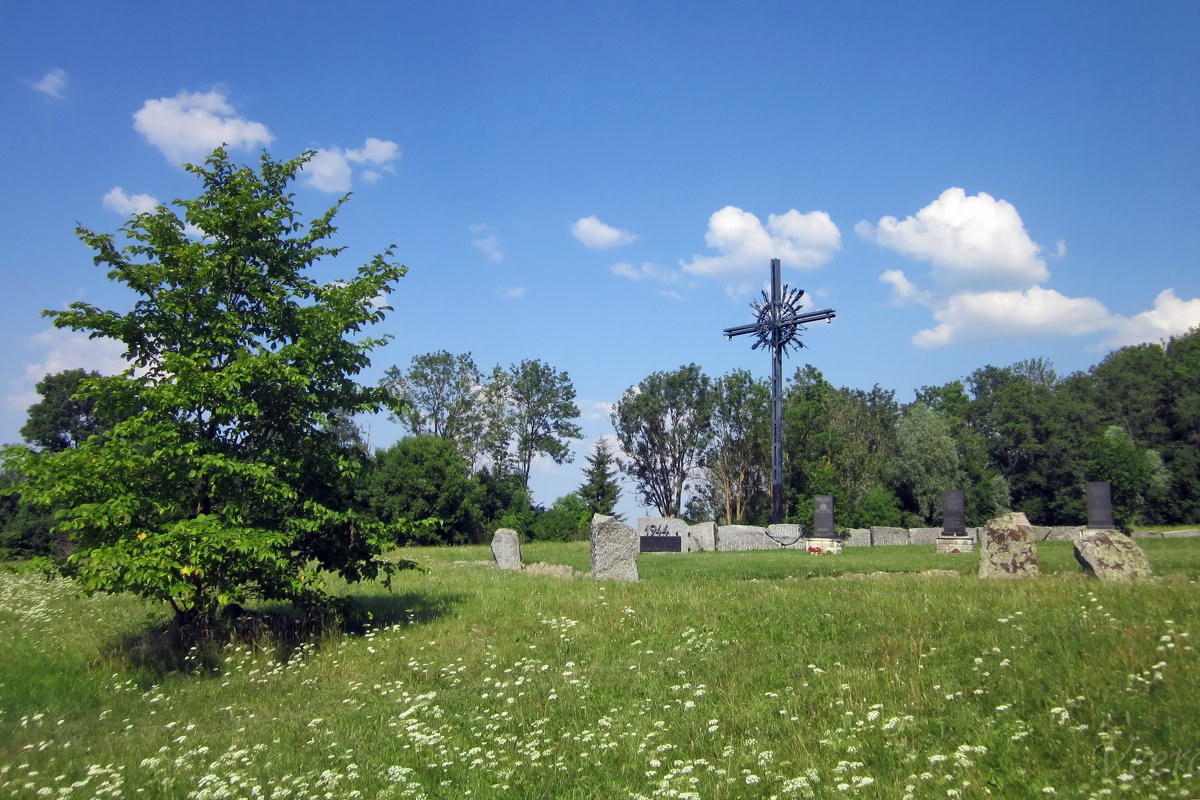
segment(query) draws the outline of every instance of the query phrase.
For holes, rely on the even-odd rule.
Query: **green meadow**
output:
[[[70,584],[14,567],[0,573],[0,797],[307,798],[995,798],[1070,797],[1188,798],[1200,795],[1200,661],[1194,648],[1200,624],[1200,539],[1141,540],[1160,578],[1138,584],[1103,584],[1082,576],[1067,543],[1040,543],[1042,579],[980,582],[974,554],[936,555],[931,546],[851,549],[836,557],[792,551],[642,555],[636,584],[495,570],[486,547],[410,549],[401,553],[426,567],[399,575],[390,591],[372,584],[345,588],[373,617],[365,629],[315,631],[278,624],[183,650],[169,637],[167,611],[126,596],[79,597]],[[524,559],[589,569],[586,542],[526,545]]]

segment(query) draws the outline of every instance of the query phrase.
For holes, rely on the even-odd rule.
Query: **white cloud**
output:
[[[677,301],[682,301],[682,297],[679,293],[672,290],[663,290],[658,293],[665,298]]]
[[[640,267],[624,262],[612,265],[609,270],[614,274],[638,282],[646,280],[671,285],[680,283],[682,279],[680,273],[665,270],[650,262],[643,262]]]
[[[382,178],[381,171],[394,173],[394,162],[401,157],[399,145],[394,142],[368,137],[361,149],[344,149],[337,147],[317,149],[314,156],[301,168],[308,184],[322,191],[343,193],[351,190],[353,181],[353,165],[370,165],[359,174],[367,183],[374,183]]]
[[[893,289],[892,305],[905,305],[911,303],[927,304],[931,298],[930,293],[919,289],[899,270],[887,270],[878,277],[880,281],[890,284]]]
[[[1069,298],[1055,291],[1036,286],[1023,291],[994,291],[958,294],[934,311],[934,317],[940,323],[937,327],[918,332],[912,340],[917,347],[932,348],[961,342],[1039,336],[1083,335],[1112,328],[1117,319],[1095,298]]]
[[[498,235],[492,227],[486,223],[479,223],[470,226],[469,231],[477,235],[472,241],[472,245],[478,249],[490,260],[496,263],[503,261],[504,253]]]
[[[501,296],[506,299],[511,299],[513,300],[520,299],[526,294],[526,287],[511,287],[503,290]]]
[[[330,150],[319,150],[304,164],[302,171],[308,184],[321,191],[341,193],[349,191],[352,185],[352,168],[345,154],[335,149]]]
[[[773,258],[779,258],[785,267],[812,269],[825,265],[841,246],[840,232],[827,213],[819,211],[803,213],[793,209],[781,215],[769,214],[766,226],[753,214],[732,206],[727,206],[711,214],[705,238],[708,246],[718,252],[716,256],[695,256],[691,262],[680,262],[683,270],[693,274],[731,280],[762,272]]]
[[[26,366],[21,391],[6,397],[7,406],[20,412],[41,398],[29,388],[47,375],[78,368],[97,371],[106,375],[117,374],[129,367],[123,357],[124,345],[120,342],[105,338],[89,339],[87,334],[51,327],[29,336],[25,340],[32,350],[43,354],[39,360]]]
[[[218,146],[225,145],[231,148],[249,148],[268,145],[275,138],[264,124],[239,118],[224,95],[216,90],[204,93],[183,92],[173,97],[147,100],[134,115],[134,128],[163,153],[168,160],[176,164],[200,160]]]
[[[1041,248],[1031,240],[1014,206],[982,192],[968,197],[962,188],[952,187],[943,192],[934,202],[902,221],[892,216],[884,216],[875,227],[862,220],[854,228],[859,235],[915,260],[933,264],[933,278],[938,285],[961,290],[1002,289],[1022,288],[1048,280],[1049,273],[1040,255]],[[1065,254],[1065,242],[1057,252]]]
[[[69,82],[69,75],[64,69],[56,68],[46,73],[40,80],[30,83],[34,89],[54,99],[63,99],[65,90]]]
[[[594,216],[586,216],[571,224],[571,232],[574,237],[588,248],[595,249],[607,249],[634,242],[638,237],[630,231],[618,229],[608,225]]]
[[[615,403],[604,401],[586,401],[581,404],[584,419],[589,422],[602,420],[607,421],[611,419],[611,416],[615,409]]]
[[[116,186],[104,195],[102,202],[104,207],[117,213],[126,216],[137,214],[153,212],[159,205],[159,201],[151,195],[145,194],[128,195],[121,186]]]
[[[1113,347],[1163,341],[1175,336],[1183,334],[1200,325],[1200,298],[1181,300],[1174,293],[1173,289],[1164,289],[1156,298],[1153,308],[1129,318],[1121,317],[1115,326],[1113,334],[1106,342]]]

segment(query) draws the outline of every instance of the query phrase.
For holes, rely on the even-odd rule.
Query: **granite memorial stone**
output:
[[[1086,573],[1103,581],[1121,582],[1152,577],[1152,570],[1145,552],[1129,537],[1115,530],[1097,530],[1086,533],[1075,541],[1074,556]]]
[[[1095,482],[1089,481],[1087,485],[1087,525],[1088,529],[1112,530],[1116,527],[1113,521],[1111,498],[1111,486],[1109,482]]]
[[[521,570],[523,565],[522,561],[519,535],[517,531],[510,529],[498,529],[494,534],[491,544],[491,548],[497,567],[501,569],[514,570]]]
[[[590,539],[590,551],[593,577],[597,579],[612,579],[638,581],[638,575],[636,559],[639,551],[639,537],[637,532],[617,519],[597,514],[593,517]]]
[[[1013,578],[1038,577],[1039,573],[1034,532],[1025,514],[1015,511],[990,520],[987,524],[987,542],[980,552],[979,578]]]

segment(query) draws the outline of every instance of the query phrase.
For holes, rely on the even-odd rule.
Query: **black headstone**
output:
[[[814,496],[814,525],[813,538],[834,538],[836,534],[834,527],[834,498],[830,496]]]
[[[965,503],[964,493],[960,490],[951,490],[942,492],[944,519],[943,536],[966,536]]]
[[[682,552],[682,537],[669,535],[650,535],[640,537],[640,552],[644,553],[663,552]]]
[[[1115,528],[1112,515],[1111,492],[1111,486],[1109,482],[1089,482],[1087,484],[1087,528],[1092,529],[1100,529],[1111,530]]]

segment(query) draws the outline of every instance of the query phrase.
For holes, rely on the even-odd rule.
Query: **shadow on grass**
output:
[[[230,648],[246,646],[283,664],[302,648],[314,650],[341,636],[361,636],[371,630],[398,625],[427,624],[450,613],[453,607],[466,599],[465,595],[442,593],[414,593],[348,597],[342,614],[308,610],[289,604],[266,604],[253,610],[237,607],[206,626],[181,625],[174,619],[116,639],[103,652],[104,656],[120,663],[140,687],[148,688],[173,673],[218,675]]]

